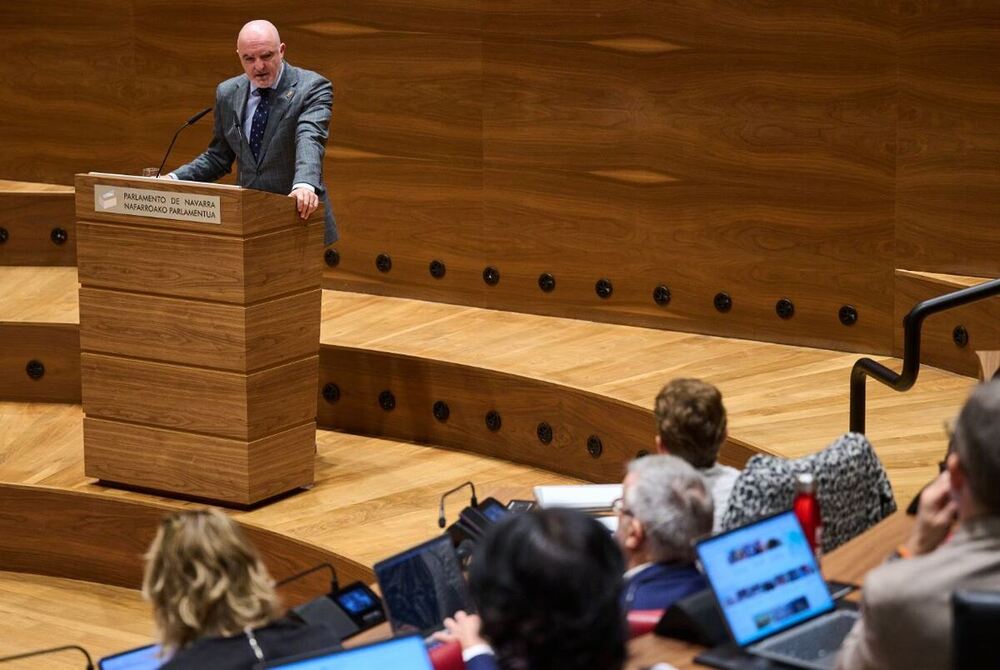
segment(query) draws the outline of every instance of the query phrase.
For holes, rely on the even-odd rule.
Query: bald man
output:
[[[290,196],[295,200],[298,213],[303,220],[308,219],[322,202],[325,208],[325,245],[337,240],[337,231],[328,194],[322,179],[322,167],[333,98],[332,85],[327,79],[314,72],[294,67],[284,60],[286,45],[282,43],[277,28],[269,21],[255,20],[246,24],[239,32],[236,50],[245,74],[224,81],[216,89],[214,137],[206,151],[189,163],[172,172],[169,176],[177,179],[207,182],[215,181],[231,171],[232,163],[237,160],[237,183],[241,186]]]

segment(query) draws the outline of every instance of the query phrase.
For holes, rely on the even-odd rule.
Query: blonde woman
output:
[[[183,668],[211,668],[221,670],[250,668],[263,662],[333,646],[339,641],[324,626],[310,626],[288,618],[283,618],[272,580],[255,549],[247,542],[236,523],[218,509],[176,512],[165,517],[146,555],[143,594],[152,605],[161,643],[168,660],[162,668],[172,670]]]

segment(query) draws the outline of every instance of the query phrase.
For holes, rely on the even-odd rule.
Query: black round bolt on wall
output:
[[[36,380],[41,379],[45,373],[45,366],[41,361],[35,360],[30,360],[26,365],[25,371],[29,378]]]
[[[727,313],[732,309],[733,301],[729,294],[725,292],[719,292],[714,297],[713,302],[715,309],[721,313]]]
[[[602,299],[609,299],[613,293],[613,284],[609,279],[601,278],[595,284],[595,291],[598,297]]]
[[[338,251],[334,249],[326,249],[324,253],[324,260],[327,266],[332,267],[338,267],[340,260],[340,255]]]
[[[540,275],[538,279],[538,286],[542,291],[547,293],[551,292],[555,289],[556,283],[554,276],[550,273],[547,272]]]
[[[846,326],[853,326],[858,320],[859,316],[856,308],[851,305],[843,305],[838,312],[838,317],[841,323]]]
[[[396,400],[394,394],[389,390],[384,390],[379,394],[378,401],[381,408],[386,411],[392,411],[396,405]]]
[[[790,319],[794,316],[795,308],[791,300],[783,298],[778,300],[775,306],[776,313],[780,318],[785,320]]]
[[[375,265],[379,272],[388,273],[392,268],[392,258],[387,254],[381,253],[376,256]]]
[[[9,233],[6,228],[0,227],[0,244],[6,243],[9,238]]]
[[[554,435],[553,430],[550,424],[546,422],[541,422],[537,425],[536,434],[540,442],[547,445],[551,443]]]
[[[450,409],[448,405],[445,401],[439,400],[433,404],[432,412],[435,419],[443,423],[449,419],[450,415]]]
[[[498,284],[500,280],[500,274],[498,269],[492,266],[487,266],[483,271],[482,275],[485,283],[490,286],[494,286]]]
[[[653,292],[653,299],[656,304],[661,306],[665,306],[669,304],[672,296],[668,286],[661,284],[656,287]]]
[[[500,414],[495,410],[490,410],[485,417],[485,422],[488,429],[493,432],[496,432],[500,430],[502,423]]]
[[[66,230],[60,227],[56,227],[51,230],[50,238],[53,243],[57,245],[63,245],[68,239],[68,234]]]
[[[958,325],[953,329],[952,338],[955,345],[961,348],[965,348],[969,342],[969,334],[966,328],[962,325]]]
[[[341,393],[339,387],[334,383],[326,383],[322,390],[322,396],[328,403],[332,404],[339,401]]]
[[[587,445],[587,450],[591,457],[595,458],[595,459],[600,457],[603,451],[603,443],[599,436],[595,435],[588,436]]]
[[[446,266],[442,261],[434,259],[429,263],[429,272],[432,277],[436,279],[440,279],[444,277],[446,272]]]

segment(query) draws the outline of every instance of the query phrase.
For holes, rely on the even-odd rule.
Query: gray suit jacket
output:
[[[214,115],[215,122],[213,138],[207,150],[192,161],[173,172],[179,179],[208,182],[215,181],[230,172],[234,160],[238,161],[237,182],[240,186],[286,195],[295,183],[308,183],[314,187],[325,207],[325,243],[330,244],[337,240],[337,231],[328,193],[322,178],[322,169],[333,98],[332,84],[319,74],[292,66],[287,61],[275,92],[263,139],[259,157],[255,159],[243,131],[245,110],[250,88],[249,78],[242,75],[224,81],[217,88]]]
[[[837,666],[841,670],[881,670],[950,669],[952,665],[951,643],[952,619],[950,600],[952,592],[961,588],[1000,590],[1000,518],[992,517],[968,521],[953,535],[952,540],[928,555],[887,563],[869,573],[863,587],[862,617],[845,641]]]

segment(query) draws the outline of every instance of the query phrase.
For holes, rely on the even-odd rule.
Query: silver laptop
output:
[[[701,565],[715,595],[722,615],[736,644],[746,653],[775,660],[796,667],[814,670],[831,670],[843,641],[860,615],[855,611],[838,609],[821,574],[818,564],[794,512],[787,511],[706,539],[696,545]]]

